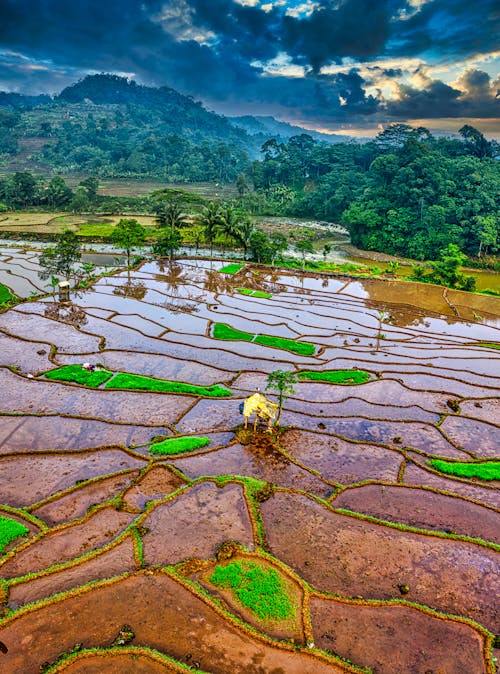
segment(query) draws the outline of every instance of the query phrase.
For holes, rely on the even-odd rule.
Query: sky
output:
[[[468,122],[490,137],[500,137],[500,4],[499,0],[245,0],[85,0],[0,0],[0,90],[28,93],[58,93],[61,89],[88,74],[110,72],[131,78],[142,84],[171,87],[202,102],[210,109],[227,115],[268,115],[312,129],[356,136],[372,136],[393,121],[426,126],[435,132],[454,132]]]

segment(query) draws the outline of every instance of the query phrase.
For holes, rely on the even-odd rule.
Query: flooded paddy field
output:
[[[0,671],[15,674],[38,672],[183,672],[281,674],[361,672],[379,674],[495,674],[500,632],[499,582],[500,480],[447,472],[443,467],[485,469],[500,461],[500,300],[423,285],[263,271],[246,265],[234,276],[220,271],[226,263],[189,260],[144,263],[138,269],[101,278],[90,287],[72,294],[71,304],[60,304],[51,297],[35,298],[37,265],[34,252],[3,250],[3,283],[28,300],[0,314]],[[293,392],[285,401],[279,431],[244,429],[241,405],[257,388],[276,401],[273,391],[264,392],[269,372],[287,370],[299,376]],[[186,446],[177,453],[160,453],[177,440]],[[80,365],[96,365],[93,381]],[[354,371],[353,377],[339,377],[338,372]],[[300,376],[312,372],[319,380]]]

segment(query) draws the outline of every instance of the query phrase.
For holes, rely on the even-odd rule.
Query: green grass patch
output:
[[[272,294],[262,291],[258,290],[254,290],[247,288],[236,288],[235,290],[239,293],[245,295],[259,298],[270,299],[272,296]]]
[[[265,567],[253,562],[232,561],[226,565],[218,565],[210,577],[210,582],[219,588],[231,590],[240,604],[251,611],[262,620],[287,620],[293,613],[293,607],[280,574],[274,569]]]
[[[87,237],[101,237],[110,238],[113,232],[114,228],[114,224],[83,224],[79,226],[77,233],[78,236]]]
[[[369,381],[371,377],[371,373],[361,370],[333,370],[329,371],[304,371],[297,374],[298,380],[317,381],[343,385],[354,385],[363,384]]]
[[[291,339],[277,337],[266,335],[253,335],[250,333],[237,330],[226,324],[222,324],[216,323],[214,327],[213,337],[217,339],[241,341],[253,341],[259,344],[289,351],[303,355],[313,355],[316,348],[312,343],[296,341]]]
[[[7,545],[12,541],[29,533],[29,529],[24,525],[13,519],[0,516],[0,555]]]
[[[479,343],[475,345],[477,346],[494,349],[500,349],[500,343]]]
[[[161,442],[151,445],[150,449],[150,453],[156,455],[176,455],[202,448],[206,446],[210,443],[210,439],[206,437],[191,437],[170,438]]]
[[[444,473],[462,477],[473,477],[488,481],[495,480],[500,480],[500,461],[489,461],[480,463],[472,462],[451,462],[435,459],[430,461],[430,465],[437,470]]]
[[[302,355],[313,355],[316,348],[314,344],[306,342],[296,341],[291,339],[276,337],[265,335],[257,335],[254,342],[262,345],[269,346],[290,351]]]
[[[106,384],[106,389],[122,389],[171,393],[179,393],[218,398],[232,396],[231,390],[219,385],[201,386],[157,379],[145,376],[125,373],[118,373],[113,379]]]
[[[93,388],[97,387],[111,378],[113,373],[106,370],[97,370],[93,372],[88,371],[78,364],[66,365],[54,370],[45,373],[45,377],[50,380],[77,383]]]
[[[222,273],[230,274],[232,275],[238,273],[244,266],[244,264],[232,263],[225,266],[219,270],[221,274]]]
[[[250,333],[237,330],[226,324],[216,323],[214,327],[213,335],[215,339],[228,340],[251,341],[253,340],[254,335]]]
[[[8,302],[16,298],[14,296],[11,292],[7,287],[1,284],[0,285],[0,305]]]

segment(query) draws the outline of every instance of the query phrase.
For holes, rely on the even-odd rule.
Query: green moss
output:
[[[328,371],[304,371],[297,374],[299,380],[319,381],[343,385],[352,385],[363,384],[370,380],[371,376],[369,372],[358,370],[332,370]]]
[[[457,476],[466,477],[473,477],[488,481],[495,480],[500,480],[500,461],[488,461],[480,463],[474,462],[451,462],[435,459],[430,461],[430,465],[437,470],[441,472]]]
[[[233,274],[231,275],[238,273],[244,266],[244,264],[232,263],[227,265],[219,270],[222,273]]]
[[[272,294],[262,291],[258,290],[254,290],[247,288],[236,288],[235,290],[239,293],[241,294],[258,298],[262,298],[269,299],[272,297]]]
[[[14,299],[15,299],[14,296],[9,289],[5,286],[1,284],[0,285],[0,305],[8,302]]]
[[[216,323],[214,327],[213,335],[215,339],[228,340],[252,341],[254,336],[252,334],[234,329],[230,326],[226,324]]]
[[[216,398],[223,397],[227,397],[232,395],[231,390],[219,385],[201,386],[157,379],[145,376],[125,373],[119,373],[110,381],[106,385],[105,389],[123,389],[147,391],[152,391],[168,393],[182,393]]]
[[[54,370],[45,373],[45,377],[51,380],[77,383],[94,388],[97,387],[111,378],[113,373],[106,370],[98,370],[91,372],[86,370],[79,364],[73,365],[66,365]]]
[[[206,446],[210,443],[210,439],[205,437],[199,437],[189,436],[191,437],[170,438],[159,443],[151,445],[150,450],[150,454],[161,455],[175,455],[195,450]]]
[[[6,546],[12,541],[29,533],[29,529],[21,523],[13,519],[0,516],[0,553],[2,553]]]
[[[500,349],[500,343],[478,343],[477,346],[488,348],[496,349]]]
[[[315,350],[315,345],[311,343],[296,341],[292,339],[283,338],[266,335],[257,335],[255,336],[250,333],[237,330],[226,324],[222,324],[216,323],[214,327],[213,335],[215,339],[242,341],[253,341],[259,344],[289,351],[303,355],[313,355]]]
[[[262,345],[269,346],[290,351],[302,355],[313,355],[316,348],[314,344],[306,342],[297,341],[290,339],[264,335],[257,335],[254,342]]]
[[[272,568],[267,568],[254,562],[243,562],[236,561],[223,565],[218,565],[210,577],[210,582],[218,587],[231,590],[241,605],[250,610],[262,620],[287,620],[293,613],[293,608],[284,583],[277,571]]]

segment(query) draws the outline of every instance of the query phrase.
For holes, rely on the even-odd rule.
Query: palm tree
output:
[[[219,230],[221,221],[219,205],[214,202],[210,202],[196,218],[196,223],[203,228],[204,235],[210,246],[210,255],[212,258],[213,252],[213,242],[215,237]]]
[[[159,227],[170,227],[171,232],[176,229],[180,228],[186,224],[186,215],[182,213],[181,205],[176,201],[170,201],[166,203],[164,202],[159,203],[155,210],[157,215],[156,222]]]
[[[242,246],[244,250],[245,258],[250,242],[251,235],[254,229],[253,225],[247,215],[231,206],[227,205],[221,210],[220,219],[220,226],[222,233]]]

